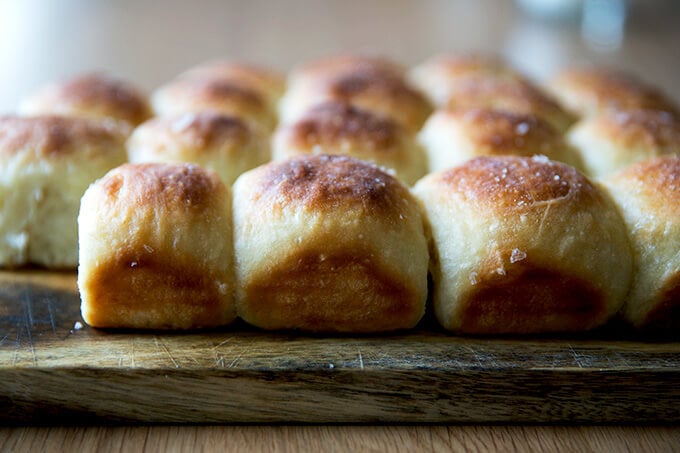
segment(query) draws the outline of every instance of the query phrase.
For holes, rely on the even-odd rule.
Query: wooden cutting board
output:
[[[622,340],[628,335],[610,329],[578,338],[469,338],[450,336],[426,321],[416,332],[389,335],[324,337],[287,333],[264,333],[240,324],[220,330],[180,334],[176,333],[105,332],[86,327],[81,318],[74,273],[0,272],[0,419],[6,423],[45,422],[52,423],[125,421],[187,423],[245,422],[428,422],[680,422],[680,342]]]

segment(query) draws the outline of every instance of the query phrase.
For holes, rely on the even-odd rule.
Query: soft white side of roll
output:
[[[77,231],[76,221],[81,197],[89,184],[112,168],[123,163],[126,159],[124,142],[128,129],[119,127],[120,123],[95,121],[76,118],[42,116],[30,118],[0,117],[0,266],[12,267],[35,264],[51,268],[75,268],[78,262]]]
[[[80,247],[78,281],[83,319],[94,328],[188,329],[221,326],[234,320],[234,282],[231,195],[229,188],[222,183],[216,173],[192,164],[166,163],[126,164],[118,167],[89,187],[83,198],[78,221]]]
[[[633,282],[623,310],[624,317],[636,327],[677,333],[680,326],[679,308],[680,304],[680,156],[665,156],[636,163],[602,180],[618,205],[625,221],[633,251],[634,261]]]

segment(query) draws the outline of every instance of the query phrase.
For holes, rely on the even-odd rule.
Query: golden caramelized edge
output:
[[[309,331],[362,332],[377,332],[414,327],[424,314],[425,304],[424,295],[419,294],[418,286],[410,284],[380,263],[364,250],[356,249],[333,253],[318,253],[314,250],[306,250],[302,253],[291,256],[261,279],[250,282],[244,290],[245,296],[239,305],[240,316],[257,326],[270,329],[288,328]]]
[[[403,200],[412,198],[408,189],[394,177],[372,164],[351,157],[331,155],[305,155],[283,161],[270,163],[259,168],[257,202],[280,209],[288,205],[293,205],[316,211],[332,211],[342,206],[353,206],[358,209],[382,215],[391,220],[398,219],[402,212]]]
[[[564,152],[568,147],[562,134],[549,123],[536,115],[519,113],[485,108],[475,108],[471,109],[444,110],[437,112],[445,123],[453,122],[459,124],[465,134],[478,149],[489,155],[495,155],[514,154],[530,156],[534,154],[551,154],[552,150]]]
[[[146,96],[142,91],[127,81],[102,73],[97,72],[81,75],[46,85],[27,98],[25,102],[50,104],[61,110],[70,108],[91,109],[95,111],[103,111],[113,118],[126,121],[134,125],[141,123],[152,116],[152,111]]]
[[[129,142],[143,147],[146,141],[151,141],[160,137],[168,137],[196,148],[203,149],[219,144],[227,142],[243,146],[248,143],[253,133],[252,128],[245,120],[234,116],[225,115],[217,112],[207,111],[203,112],[192,112],[152,118],[141,125],[135,130]]]
[[[101,202],[129,203],[133,205],[165,207],[171,210],[179,208],[188,210],[195,209],[202,209],[214,201],[216,193],[224,186],[215,172],[204,169],[197,165],[185,163],[127,163],[118,167],[108,174],[98,182],[106,198]],[[124,201],[119,197],[124,184],[128,199]]]
[[[663,111],[642,109],[620,110],[609,109],[583,120],[584,125],[590,123],[590,127],[614,144],[626,148],[635,148],[639,147],[660,152],[674,152],[680,154],[680,118],[668,112]]]
[[[543,156],[526,157],[516,156],[504,156],[488,157],[484,156],[473,159],[459,166],[438,173],[431,176],[446,188],[480,205],[488,206],[494,209],[524,209],[546,202],[580,196],[591,196],[599,191],[584,175],[568,165],[550,160]]]
[[[88,154],[98,152],[116,152],[121,149],[129,132],[129,128],[124,123],[114,122],[103,122],[82,118],[47,115],[31,117],[8,116],[0,116],[0,155],[9,156],[22,152],[31,152],[38,158],[55,158],[84,153]]]
[[[339,144],[345,142],[355,143],[368,147],[371,151],[389,150],[399,142],[405,132],[398,123],[388,118],[376,115],[368,111],[355,107],[343,102],[329,101],[313,108],[299,120],[287,126],[283,126],[282,132],[292,146],[303,149],[311,149],[320,144]]]
[[[599,109],[611,107],[622,109],[637,108],[658,109],[678,113],[678,107],[660,91],[633,75],[620,70],[598,66],[585,66],[564,69],[554,77],[552,83],[553,91],[564,98],[573,97],[586,99]],[[585,101],[577,101],[581,103]]]

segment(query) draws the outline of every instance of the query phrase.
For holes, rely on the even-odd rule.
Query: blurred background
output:
[[[434,54],[444,52],[488,51],[503,55],[518,67],[539,80],[544,80],[561,67],[574,63],[595,62],[631,71],[647,81],[655,83],[676,100],[680,101],[680,2],[669,0],[383,0],[328,0],[308,1],[230,0],[177,1],[127,0],[114,1],[92,0],[0,0],[0,112],[12,111],[20,98],[44,82],[91,70],[105,70],[133,81],[149,91],[192,65],[218,57],[244,59],[286,71],[297,63],[318,56],[345,51],[358,51],[389,56],[405,64],[416,64]]]

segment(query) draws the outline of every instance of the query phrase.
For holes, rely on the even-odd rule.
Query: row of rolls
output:
[[[381,332],[414,328],[429,309],[445,329],[462,334],[517,334],[586,331],[619,317],[640,329],[676,332],[680,323],[680,118],[678,107],[659,90],[628,74],[596,67],[570,68],[540,87],[497,56],[441,55],[410,69],[384,58],[342,54],[301,64],[285,77],[269,69],[233,61],[216,61],[192,68],[147,96],[128,82],[98,72],[50,84],[23,98],[16,114],[0,116],[0,266],[10,268],[32,265],[61,269],[77,267],[83,319],[95,328],[194,329],[228,325],[238,317],[259,328],[324,332]]]

